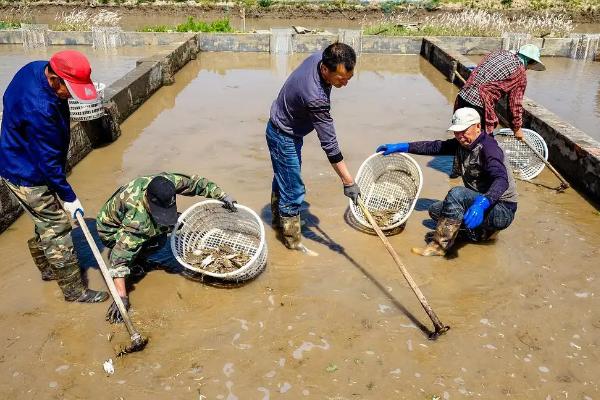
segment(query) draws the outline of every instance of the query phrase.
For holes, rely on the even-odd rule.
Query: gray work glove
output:
[[[359,194],[360,196],[360,190],[357,184],[353,182],[353,184],[348,186],[344,186],[344,195],[348,197],[352,200],[355,205],[357,205]]]
[[[227,195],[221,200],[224,204],[223,207],[232,212],[237,212],[237,210],[235,207],[235,203],[237,203],[237,202],[232,196],[228,195]]]
[[[119,323],[124,323],[123,318],[114,300],[107,312],[105,320],[112,324]],[[130,307],[128,296],[122,297],[121,298],[126,310],[128,311]]]

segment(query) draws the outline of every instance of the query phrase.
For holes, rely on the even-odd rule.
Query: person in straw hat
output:
[[[490,135],[498,124],[498,118],[495,109],[497,103],[503,96],[507,96],[508,114],[508,123],[516,138],[520,140],[523,138],[522,123],[523,108],[522,103],[527,84],[526,70],[544,71],[546,69],[540,58],[540,49],[532,44],[527,44],[519,48],[518,52],[503,50],[493,52],[486,56],[475,68],[457,96],[454,105],[454,110],[465,107],[473,108],[479,113],[483,130]],[[451,176],[456,177],[460,175],[460,163],[455,159]]]
[[[447,129],[454,134],[454,139],[405,143],[385,144],[378,147],[376,151],[387,155],[397,152],[404,152],[427,155],[455,155],[464,171],[462,177],[464,186],[456,186],[449,191],[444,200],[433,203],[429,209],[430,216],[437,224],[434,232],[426,236],[427,246],[412,249],[413,252],[423,256],[444,256],[452,246],[461,229],[467,238],[476,241],[488,239],[496,232],[507,228],[513,221],[517,208],[517,194],[515,182],[501,148],[493,137],[484,133],[481,128],[480,117],[474,108],[460,108],[454,112],[451,126]]]

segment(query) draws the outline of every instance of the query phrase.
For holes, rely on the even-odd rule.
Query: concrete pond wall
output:
[[[338,34],[287,34],[283,42],[272,33],[247,33],[218,34],[118,32],[118,41],[121,45],[134,46],[165,46],[163,51],[137,61],[137,67],[105,89],[106,115],[98,120],[71,124],[71,142],[68,159],[69,169],[86,156],[95,146],[116,140],[120,134],[119,125],[158,89],[162,86],[173,83],[175,73],[201,51],[264,52],[277,52],[279,44],[283,43],[289,52],[307,53],[317,51],[336,41],[342,41],[352,45],[358,52],[388,54],[420,54],[444,74],[449,75],[455,62],[460,75],[469,77],[470,71],[467,67],[475,65],[463,55],[473,55],[484,54],[503,47],[504,38],[439,37],[435,38],[417,37],[392,37],[363,35],[361,31],[341,30]],[[600,202],[600,144],[581,131],[562,121],[555,115],[530,99],[525,99],[524,110],[524,123],[542,135],[548,144],[551,162],[573,183],[594,200]],[[6,230],[23,211],[5,186],[0,185],[0,232]],[[59,32],[47,31],[45,36],[47,40],[46,45],[94,45],[93,32]],[[572,38],[546,38],[531,40],[543,49],[543,55],[568,57],[574,43]],[[19,30],[0,30],[0,44],[23,44],[23,33]],[[506,116],[506,104],[500,104],[498,108],[501,118]]]

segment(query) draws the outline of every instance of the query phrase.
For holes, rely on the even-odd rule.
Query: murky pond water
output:
[[[303,174],[307,188],[305,242],[321,255],[311,259],[285,249],[268,225],[269,263],[266,271],[255,280],[235,289],[216,288],[163,270],[152,271],[135,285],[131,295],[134,320],[151,340],[145,351],[115,361],[116,374],[106,377],[100,364],[112,355],[113,342],[126,340],[123,327],[110,327],[103,319],[108,304],[87,306],[62,302],[55,284],[41,282],[29,256],[25,242],[32,232],[31,222],[23,216],[0,238],[0,321],[1,359],[0,391],[10,398],[59,398],[304,399],[431,399],[435,394],[441,398],[598,399],[600,310],[597,263],[600,245],[600,214],[574,190],[560,195],[541,187],[519,181],[520,203],[515,223],[491,244],[459,246],[449,259],[427,259],[410,254],[409,247],[422,243],[430,200],[442,198],[455,181],[448,180],[449,159],[416,156],[425,176],[421,198],[403,233],[389,238],[441,319],[453,329],[436,342],[429,342],[422,328],[431,324],[377,237],[356,231],[343,220],[348,202],[313,133],[305,139]],[[220,53],[204,54],[177,73],[175,85],[161,89],[123,124],[123,135],[117,142],[93,152],[76,167],[69,178],[91,217],[118,185],[140,174],[164,170],[198,173],[210,178],[267,219],[271,170],[264,134],[269,108],[287,74],[303,57],[273,58],[268,55]],[[429,64],[416,56],[364,56],[360,60],[355,77],[346,88],[333,90],[333,112],[343,152],[352,171],[382,142],[445,137],[456,89]],[[78,230],[74,235],[84,267],[94,264]],[[88,272],[93,288],[100,286],[99,272],[91,268]],[[551,185],[555,179],[545,171],[536,181]],[[179,198],[180,211],[197,199]],[[106,339],[111,332],[117,333],[112,344]]]
[[[151,55],[160,49],[151,46],[139,47],[122,47],[115,49],[95,49],[90,46],[50,46],[41,48],[25,49],[20,45],[0,45],[0,98],[16,72],[28,62],[38,60],[47,60],[56,52],[69,49],[77,50],[85,54],[90,61],[92,68],[92,80],[108,85],[121,77],[134,68],[138,59]],[[0,112],[3,107],[0,103]]]

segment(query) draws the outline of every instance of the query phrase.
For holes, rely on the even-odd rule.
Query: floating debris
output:
[[[235,271],[246,265],[250,261],[251,256],[241,251],[236,251],[230,246],[222,244],[215,249],[207,248],[194,250],[190,253],[186,254],[186,258],[190,265],[204,270],[208,272],[221,274]]]
[[[329,373],[332,373],[338,370],[338,366],[336,364],[332,363],[331,363],[326,367],[326,371]]]
[[[115,372],[112,358],[110,359],[109,359],[103,363],[103,368],[105,372],[109,375],[111,375]]]

